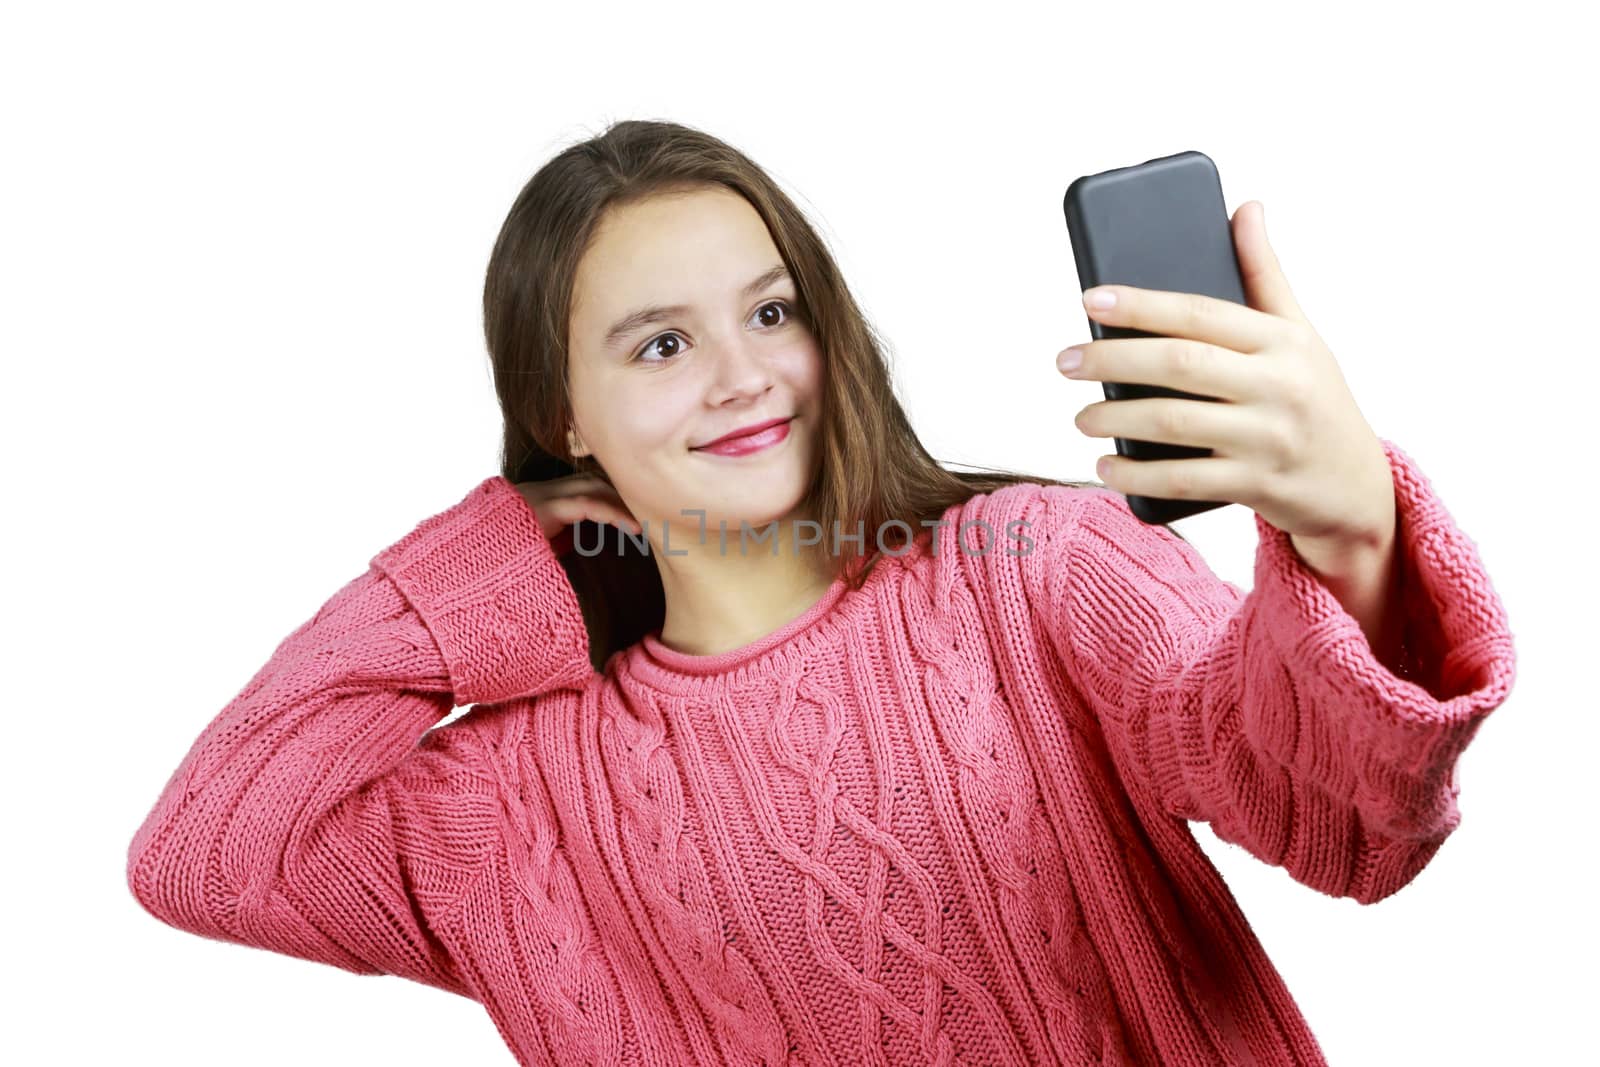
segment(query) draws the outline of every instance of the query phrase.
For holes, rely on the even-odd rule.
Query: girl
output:
[[[494,246],[485,289],[485,326],[504,423],[502,470],[389,546],[294,633],[200,736],[131,842],[126,875],[141,906],[176,928],[369,974],[395,974],[481,1001],[520,1064],[1322,1064],[1318,1043],[1187,822],[1197,819],[1314,890],[1371,904],[1409,884],[1459,822],[1455,761],[1514,680],[1506,615],[1475,551],[1406,454],[1371,433],[1276,266],[1257,209],[1234,220],[1251,307],[1119,286],[1102,320],[1160,335],[1085,344],[1075,377],[1161,383],[1227,402],[1143,399],[1086,407],[1080,430],[1214,448],[1210,458],[1110,465],[1105,484],[946,470],[923,449],[895,397],[879,344],[817,235],[764,172],[724,142],[677,124],[625,121],[555,157],[521,191]],[[1185,539],[1132,516],[1127,493],[1241,502],[1255,511],[1259,540],[1252,592],[1219,580]]]

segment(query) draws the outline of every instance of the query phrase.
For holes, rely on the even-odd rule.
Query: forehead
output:
[[[643,301],[675,303],[682,299],[693,302],[696,291],[719,294],[740,287],[757,271],[780,258],[761,216],[738,193],[720,188],[701,188],[690,191],[659,194],[648,199],[612,209],[604,216],[579,264],[575,283],[576,313],[600,318]]]

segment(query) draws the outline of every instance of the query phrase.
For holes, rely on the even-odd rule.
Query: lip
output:
[[[734,457],[742,457],[769,449],[787,440],[791,418],[760,423],[763,428],[756,432],[731,435],[711,444],[693,450],[704,454]]]
[[[700,446],[694,446],[694,450],[709,450],[721,445],[727,444],[741,438],[753,436],[776,426],[789,422],[793,416],[768,420],[741,428]]]

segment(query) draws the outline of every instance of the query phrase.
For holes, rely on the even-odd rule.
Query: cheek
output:
[[[604,433],[611,450],[619,456],[649,457],[666,455],[668,449],[686,450],[701,395],[698,386],[686,377],[676,381],[657,380],[648,382],[620,383],[608,392],[603,403]]]
[[[779,365],[780,375],[798,401],[804,405],[815,405],[820,398],[822,378],[822,358],[819,347],[812,341],[787,350],[782,355]]]

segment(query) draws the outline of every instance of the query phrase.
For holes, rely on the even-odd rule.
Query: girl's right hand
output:
[[[572,545],[568,529],[581,519],[616,525],[634,533],[641,533],[641,527],[614,487],[602,478],[589,474],[575,474],[549,480],[516,483],[515,487],[532,510],[544,534],[559,554]]]

